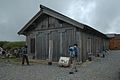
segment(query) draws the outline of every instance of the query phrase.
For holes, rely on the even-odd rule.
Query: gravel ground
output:
[[[73,74],[69,74],[69,72],[70,68],[65,68],[59,67],[55,64],[51,66],[49,66],[45,64],[32,64],[29,66],[22,66],[18,64],[14,64],[10,63],[0,62],[0,80],[119,80],[118,77],[118,73],[120,70],[120,51],[112,51],[111,54],[107,55],[105,58],[101,58],[91,62],[88,63],[90,64],[84,64],[80,66],[76,67],[78,68],[78,72],[77,72]]]

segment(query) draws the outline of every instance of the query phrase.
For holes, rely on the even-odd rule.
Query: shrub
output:
[[[6,49],[10,49],[14,48],[21,47],[25,46],[27,44],[23,41],[18,41],[20,42],[8,42],[3,45],[3,48]]]
[[[6,41],[0,41],[0,47],[4,47],[2,46],[10,42]]]
[[[119,80],[120,80],[120,71],[119,73]]]

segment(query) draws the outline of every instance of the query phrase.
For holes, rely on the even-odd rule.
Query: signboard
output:
[[[60,57],[58,64],[58,65],[62,67],[62,66],[65,67],[69,67],[70,65],[70,58],[68,57]]]

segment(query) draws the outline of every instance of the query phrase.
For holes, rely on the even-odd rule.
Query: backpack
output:
[[[72,57],[72,55],[75,55],[75,48],[72,46],[70,47],[69,48],[70,57]]]

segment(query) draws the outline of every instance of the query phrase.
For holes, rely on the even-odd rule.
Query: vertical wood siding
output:
[[[103,37],[98,37],[97,35],[93,34],[89,34],[80,29],[80,30],[74,26],[57,19],[46,15],[47,16],[42,16],[44,17],[40,19],[42,20],[39,20],[36,28],[27,35],[27,43],[29,47],[30,45],[30,39],[34,37],[35,38],[36,46],[35,44],[36,48],[35,52],[36,54],[36,58],[39,59],[45,60],[48,59],[49,51],[49,40],[52,40],[53,42],[53,57],[52,55],[53,61],[58,61],[61,56],[69,56],[69,46],[73,45],[73,44],[77,43],[79,47],[79,50],[78,61],[85,61],[87,60],[89,55],[87,54],[91,53],[91,55],[96,56],[96,53],[100,52],[104,49],[107,49],[109,45],[108,40],[101,38]],[[28,47],[29,48],[28,50],[30,51],[30,48]],[[33,34],[35,35],[32,35]]]

